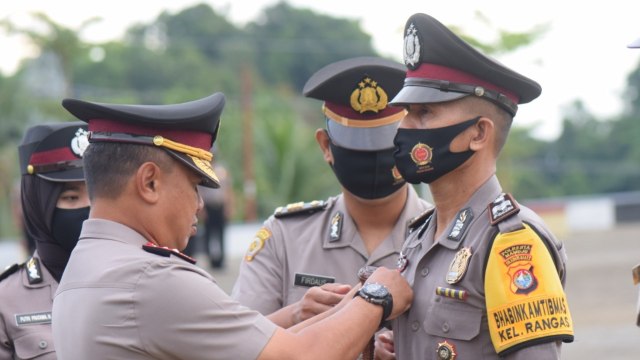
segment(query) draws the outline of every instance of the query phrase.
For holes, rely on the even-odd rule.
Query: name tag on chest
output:
[[[309,274],[295,273],[294,285],[297,286],[308,287],[319,286],[323,285],[327,283],[334,283],[336,278],[317,275]]]
[[[16,320],[16,324],[19,326],[29,325],[42,324],[50,324],[52,319],[51,312],[36,312],[38,313],[16,314],[15,316]]]

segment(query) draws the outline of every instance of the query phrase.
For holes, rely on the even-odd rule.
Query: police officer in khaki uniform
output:
[[[191,102],[169,105],[129,105],[94,103],[73,99],[63,100],[63,106],[74,115],[89,123],[90,144],[84,156],[86,179],[92,208],[58,289],[53,304],[53,333],[59,358],[67,360],[84,359],[325,359],[354,358],[383,320],[393,318],[408,308],[413,293],[407,283],[395,269],[378,269],[356,294],[347,298],[331,311],[289,330],[280,328],[255,311],[240,305],[225,294],[210,275],[195,265],[193,260],[180,252],[197,230],[197,212],[204,206],[197,185],[219,188],[219,181],[212,168],[211,148],[217,134],[225,97],[220,92]]]
[[[244,259],[232,295],[239,302],[264,314],[273,314],[269,317],[284,328],[328,309],[340,300],[351,284],[358,283],[357,271],[365,265],[394,267],[397,256],[407,234],[411,219],[430,207],[401,177],[394,166],[393,153],[393,136],[405,110],[387,106],[388,100],[397,94],[403,84],[405,71],[402,65],[386,59],[371,57],[359,57],[333,63],[317,71],[307,82],[303,91],[305,96],[324,101],[323,109],[326,119],[326,129],[316,130],[316,139],[327,163],[331,166],[343,189],[342,193],[325,201],[293,204],[277,209],[258,232]]]
[[[78,122],[38,124],[27,130],[19,148],[21,174],[21,198],[25,228],[29,237],[35,240],[36,250],[26,263],[13,265],[0,275],[0,359],[57,359],[51,331],[51,312],[54,295],[72,250],[78,239],[82,223],[89,215],[89,203],[82,170],[82,155],[88,144],[86,123]]]
[[[566,271],[566,257],[563,245],[552,235],[538,216],[504,192],[495,174],[497,158],[505,142],[518,104],[528,102],[539,96],[541,89],[537,83],[490,59],[470,46],[435,19],[425,14],[415,14],[407,20],[404,35],[404,60],[408,69],[404,87],[392,101],[393,105],[404,106],[409,112],[401,123],[394,141],[396,166],[408,182],[429,184],[436,210],[422,218],[420,227],[406,240],[397,265],[414,289],[415,297],[411,309],[393,322],[393,339],[397,359],[556,359],[560,357],[560,343],[573,341],[573,325],[563,287]],[[386,342],[378,340],[379,359],[390,358],[388,337]]]

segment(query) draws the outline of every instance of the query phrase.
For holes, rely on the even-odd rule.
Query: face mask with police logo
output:
[[[343,148],[330,142],[330,147],[333,155],[334,161],[332,168],[340,184],[349,192],[361,198],[368,199],[376,199],[385,197],[397,191],[405,182],[400,175],[394,168],[393,149],[380,150],[376,151],[360,151]]]
[[[413,184],[424,183],[430,183],[460,166],[472,156],[475,151],[469,150],[455,153],[450,151],[450,145],[457,136],[468,128],[476,124],[481,117],[477,117],[451,126],[432,129],[399,129],[394,139],[395,148],[394,157],[396,165],[400,173],[406,181]]]
[[[68,209],[56,208],[53,214],[52,225],[52,235],[55,241],[65,250],[70,254],[78,241],[82,227],[83,221],[89,218],[90,206],[74,209]]]

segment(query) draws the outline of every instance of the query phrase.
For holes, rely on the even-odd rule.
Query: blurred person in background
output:
[[[21,179],[20,199],[26,236],[34,240],[35,250],[27,262],[10,266],[0,277],[0,359],[56,359],[51,327],[51,314],[53,298],[70,256],[78,240],[83,221],[89,217],[89,200],[84,180],[82,157],[88,144],[86,123],[81,122],[69,122],[36,125],[27,130],[19,148]]]

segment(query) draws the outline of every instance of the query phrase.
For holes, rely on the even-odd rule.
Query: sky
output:
[[[505,65],[539,82],[542,86],[542,95],[531,103],[521,105],[514,124],[533,128],[535,137],[552,140],[559,135],[564,112],[575,100],[581,100],[592,114],[604,119],[617,115],[623,111],[622,97],[628,74],[637,67],[640,59],[640,49],[628,49],[627,45],[640,36],[640,2],[616,0],[592,2],[581,2],[553,0],[523,1],[489,0],[423,1],[413,0],[395,0],[386,2],[354,0],[287,0],[291,5],[334,16],[358,20],[364,30],[371,35],[376,49],[381,54],[401,61],[403,29],[407,18],[417,12],[430,14],[446,25],[454,25],[481,41],[492,42],[497,29],[512,31],[530,31],[535,25],[547,24],[550,28],[535,44],[513,53],[496,57]],[[75,28],[91,17],[99,16],[103,19],[85,30],[83,40],[95,42],[119,39],[129,25],[153,21],[163,10],[173,13],[204,1],[240,26],[255,19],[264,7],[274,5],[278,0],[157,0],[117,1],[29,0],[13,1],[0,1],[0,19],[8,19],[23,27],[36,25],[30,14],[37,11],[45,13],[56,22]],[[0,72],[9,74],[16,69],[21,59],[34,56],[34,50],[22,36],[9,36],[0,29]],[[477,11],[490,21],[488,25],[477,18]]]

